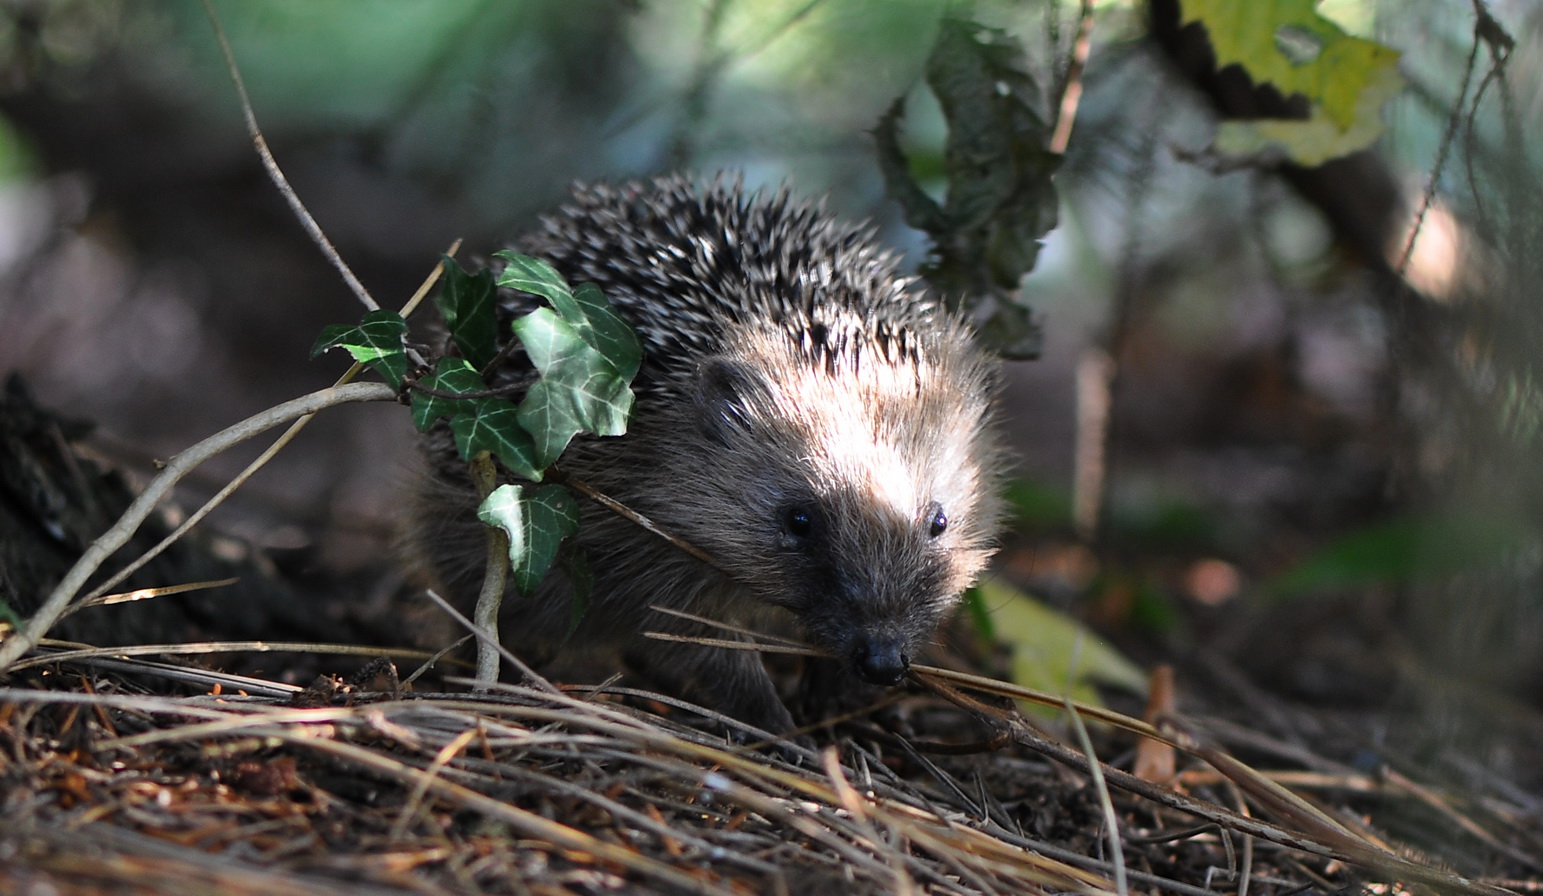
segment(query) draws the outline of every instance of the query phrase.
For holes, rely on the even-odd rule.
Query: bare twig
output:
[[[226,499],[295,438],[310,422],[312,415],[308,414],[298,419],[272,444],[194,512],[161,541],[88,594],[85,601],[93,601],[123,581],[180,538]],[[443,273],[443,264],[438,264],[400,311],[403,317],[409,315],[429,292]],[[335,383],[335,388],[347,384],[365,368],[356,361]],[[447,254],[453,255],[461,245],[458,239],[450,248]]]
[[[1473,40],[1465,63],[1457,97],[1454,101],[1419,205],[1413,217],[1407,237],[1395,263],[1395,270],[1407,287],[1407,270],[1427,214],[1435,198],[1441,176],[1456,138],[1457,132],[1462,120],[1480,46],[1484,43],[1481,34],[1482,19],[1475,24]]]
[[[497,641],[495,637],[469,620],[442,597],[432,590],[425,590],[425,594],[442,610],[451,616],[453,620],[477,637],[480,644],[489,644],[507,661],[523,675],[525,680],[530,682],[540,690],[554,694],[562,693],[557,688]]]
[[[1225,829],[1314,855],[1349,862],[1397,877],[1476,896],[1507,896],[1504,889],[1405,859],[1355,833],[1235,759],[1177,732],[1155,735],[1203,759],[1271,811],[1306,830],[1296,830],[1251,817],[1147,781],[1105,764],[1099,770],[1108,783],[1157,803],[1221,825]],[[1014,713],[1003,713],[951,688],[931,675],[945,670],[928,670],[922,680],[944,697],[969,711],[1009,726],[1017,743],[1085,773],[1090,773],[1090,759],[1077,750],[1043,737]],[[1101,713],[1112,721],[1133,731],[1151,727],[1108,710]],[[1077,706],[1085,715],[1087,707]]]
[[[644,637],[655,640],[732,650],[749,651],[761,653],[781,654],[820,658],[830,658],[832,654],[810,648],[787,645],[768,644],[744,641],[681,635],[664,632],[649,631],[642,633]]]
[[[116,551],[126,544],[158,504],[183,477],[210,458],[273,427],[331,406],[352,402],[395,400],[395,390],[385,383],[358,383],[329,388],[283,403],[244,420],[196,444],[173,458],[130,505],[111,528],[89,546],[23,628],[0,642],[0,673],[34,647],[57,620],[91,575]]]
[[[808,645],[800,641],[750,629],[675,608],[652,604],[649,609],[655,612],[697,623],[712,628],[740,635],[751,639],[775,642],[794,647],[808,648]]]
[[[474,611],[473,624],[488,637],[478,637],[476,669],[477,690],[485,690],[498,680],[499,652],[495,647],[500,643],[499,613],[510,573],[510,540],[508,534],[501,526],[484,526],[486,559],[484,576]],[[470,459],[470,476],[481,501],[485,501],[497,486],[497,473],[491,456],[483,450]]]
[[[1087,766],[1104,820],[1108,838],[1116,892],[1121,896],[1129,895],[1119,819],[1102,772],[1103,764],[1098,758],[1087,729],[1071,700],[1067,698],[1063,705],[1077,738],[1078,743],[1087,759]]]
[[[388,843],[404,840],[408,826],[418,814],[429,786],[448,764],[474,739],[483,732],[480,727],[468,727],[438,752],[433,761],[417,780],[388,834]]]
[[[562,475],[557,471],[553,471],[553,479],[568,485],[620,516],[636,524],[673,545],[691,556],[708,564],[721,571],[726,571],[712,556],[694,545],[667,531],[643,515],[599,491],[582,480]]]
[[[251,103],[229,42],[210,0],[201,0],[214,32],[239,98],[247,129],[267,173],[298,219],[307,233],[337,270],[350,289],[369,310],[378,310],[379,306],[347,265],[300,200],[275,160],[257,123]]]
[[[1083,90],[1083,77],[1091,47],[1091,34],[1094,22],[1094,0],[1081,0],[1079,23],[1070,61],[1067,68],[1053,133],[1047,147],[1051,153],[1063,154],[1068,144]]]
[[[142,644],[74,649],[50,652],[20,660],[10,667],[12,671],[67,661],[107,657],[119,658],[124,657],[215,654],[245,652],[283,652],[378,657],[385,655],[416,659],[429,656],[429,652],[421,649],[391,648],[364,645],[253,640],[249,641],[219,641],[184,643]]]
[[[188,583],[176,585],[136,589],[132,591],[110,594],[103,594],[79,600],[68,606],[61,615],[61,619],[82,609],[94,606],[104,606],[132,602],[228,586],[240,581],[236,576],[223,579]]]

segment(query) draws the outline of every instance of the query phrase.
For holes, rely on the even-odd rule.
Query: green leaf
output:
[[[520,422],[535,438],[538,460],[543,467],[553,464],[575,435],[586,432],[601,435],[623,435],[633,403],[633,392],[610,361],[590,346],[575,329],[549,309],[541,308],[514,322],[513,327],[528,355],[542,375],[520,404]]]
[[[1060,160],[1046,149],[1051,131],[1036,107],[1040,99],[1018,43],[1003,32],[960,19],[945,16],[927,63],[926,80],[942,109],[949,131],[943,155],[943,173],[947,180],[946,202],[938,204],[915,180],[898,140],[903,103],[894,103],[875,128],[878,159],[888,193],[902,205],[908,223],[927,232],[933,241],[931,257],[921,270],[932,286],[944,295],[989,302],[994,306],[992,325],[981,329],[995,350],[1010,357],[1034,357],[1039,351],[1038,328],[1018,292],[1020,281],[1035,265],[1043,238],[1057,223],[1058,199],[1051,179]]]
[[[463,358],[443,357],[438,362],[436,373],[421,380],[422,386],[444,392],[465,393],[474,393],[486,391],[486,386],[475,368]],[[459,399],[442,397],[415,390],[411,393],[411,408],[414,424],[421,431],[426,431],[437,419],[474,410],[473,399]]]
[[[1043,331],[1033,316],[1032,310],[1016,302],[1004,302],[999,304],[991,315],[977,327],[981,339],[1002,357],[1015,360],[1026,360],[1038,358],[1043,348]]]
[[[0,624],[5,624],[10,626],[13,632],[24,632],[26,629],[26,623],[22,618],[4,599],[0,599]]]
[[[508,263],[498,279],[498,285],[538,295],[548,300],[557,314],[587,345],[610,363],[619,377],[630,382],[640,368],[642,353],[641,345],[631,325],[617,315],[597,285],[585,283],[572,290],[556,270],[543,260],[506,251],[496,255]]]
[[[583,316],[569,286],[552,265],[541,259],[506,250],[494,254],[507,263],[496,279],[498,286],[514,289],[540,296],[548,300],[565,320],[573,321]]]
[[[521,593],[530,595],[545,576],[556,557],[561,541],[578,530],[579,520],[577,504],[567,490],[558,485],[531,486],[516,484],[506,484],[493,491],[478,508],[478,518],[488,525],[499,527],[508,535],[512,580]]]
[[[533,481],[541,481],[546,464],[537,462],[537,451],[531,435],[519,424],[517,407],[510,401],[499,398],[484,398],[465,403],[471,406],[451,418],[450,425],[458,450],[463,458],[469,458],[479,451],[487,451],[496,457],[508,470],[521,477]]]
[[[616,313],[598,286],[590,283],[579,284],[573,294],[583,316],[583,326],[574,321],[567,321],[578,329],[582,338],[612,364],[618,376],[630,383],[640,369],[642,358],[642,346],[633,327]]]
[[[1106,642],[1073,619],[1047,607],[1001,579],[988,579],[978,586],[997,638],[1010,647],[1012,676],[1015,683],[1026,687],[1065,695],[1075,700],[1102,705],[1094,685],[1099,684],[1140,694],[1146,691],[1146,675],[1141,669]]]
[[[1397,70],[1398,52],[1375,42],[1351,36],[1316,11],[1317,0],[1262,0],[1248,4],[1229,0],[1180,0],[1182,25],[1199,21],[1207,29],[1219,68],[1237,63],[1257,84],[1272,83],[1285,97],[1302,96],[1308,101],[1308,119],[1263,119],[1223,122],[1213,148],[1222,154],[1241,158],[1281,151],[1295,163],[1310,166],[1367,148],[1384,130],[1380,108],[1403,89],[1405,82]]]
[[[452,258],[443,255],[444,284],[436,300],[452,339],[463,357],[478,371],[494,359],[497,353],[496,289],[491,271],[484,269],[470,275]]]
[[[397,312],[377,309],[366,314],[358,325],[331,325],[323,329],[311,352],[312,358],[331,348],[342,347],[350,353],[356,361],[365,364],[378,373],[395,388],[400,389],[408,368],[404,342],[407,329],[405,321]]]
[[[1398,519],[1374,525],[1339,538],[1268,584],[1265,591],[1278,597],[1291,597],[1314,592],[1361,587],[1376,583],[1393,583],[1446,578],[1467,571],[1493,566],[1525,545],[1530,527],[1511,513],[1490,511],[1485,513],[1463,512],[1446,515]]]

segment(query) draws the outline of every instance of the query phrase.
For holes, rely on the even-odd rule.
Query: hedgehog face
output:
[[[736,518],[697,528],[703,544],[757,599],[792,611],[813,641],[849,660],[866,681],[892,685],[902,677],[914,651],[931,633],[985,564],[997,513],[989,476],[995,453],[986,425],[989,390],[982,379],[961,390],[956,372],[935,367],[956,363],[947,351],[890,360],[875,352],[866,360],[814,363],[798,344],[753,334],[737,337],[745,353],[709,359],[698,370],[697,412],[711,457],[702,468],[734,471],[703,485],[712,490],[698,506],[732,508]],[[975,362],[960,349],[959,362]]]

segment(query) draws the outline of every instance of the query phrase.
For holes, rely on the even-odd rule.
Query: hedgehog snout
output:
[[[866,634],[858,637],[853,654],[853,660],[857,671],[861,678],[870,684],[890,686],[900,683],[909,669],[910,658],[906,650],[906,640],[898,634]]]

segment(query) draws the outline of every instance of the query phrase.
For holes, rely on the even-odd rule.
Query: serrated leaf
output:
[[[422,386],[442,392],[471,393],[486,391],[487,387],[474,367],[462,358],[442,357],[437,364],[436,373],[419,381]],[[438,418],[457,415],[468,409],[471,399],[448,398],[414,390],[411,396],[411,411],[415,426],[421,431],[426,431]]]
[[[535,438],[538,460],[544,467],[554,462],[576,434],[622,435],[633,405],[633,392],[611,362],[589,345],[572,326],[549,309],[541,308],[514,322],[514,329],[530,358],[542,375],[520,404],[520,422]]]
[[[1140,694],[1146,690],[1146,674],[1110,645],[1075,620],[1048,607],[1000,579],[988,579],[978,586],[997,639],[1009,646],[1012,652],[1011,666],[1013,680],[1022,686],[1060,694],[1095,705],[1102,705],[1094,684],[1114,687]]]
[[[496,280],[499,286],[530,293],[547,299],[563,318],[570,321],[582,318],[582,313],[568,284],[552,265],[541,259],[506,250],[494,254],[506,263]]]
[[[479,371],[497,355],[496,291],[492,272],[484,269],[470,275],[453,258],[443,255],[444,282],[436,301],[452,340],[464,358]]]
[[[343,347],[359,362],[365,364],[378,373],[395,388],[400,389],[408,369],[404,340],[407,330],[405,320],[398,313],[382,309],[367,313],[358,325],[331,325],[323,329],[311,352],[312,358],[334,347]]]
[[[541,481],[546,464],[538,463],[536,447],[530,433],[523,429],[518,419],[519,409],[510,401],[498,398],[483,398],[465,404],[469,406],[450,418],[450,425],[458,450],[463,458],[469,458],[479,451],[487,451],[496,457],[504,467],[520,477],[533,481]]]
[[[1299,164],[1311,166],[1366,148],[1382,134],[1381,107],[1400,92],[1405,82],[1397,70],[1398,52],[1375,42],[1351,36],[1316,11],[1318,0],[1266,0],[1243,4],[1230,0],[1181,0],[1181,25],[1199,21],[1206,28],[1219,68],[1237,63],[1255,83],[1271,83],[1286,97],[1301,95],[1309,104],[1308,119],[1265,119],[1225,122],[1219,130],[1214,149],[1225,155],[1247,157],[1276,149]]]
[[[493,491],[478,509],[478,517],[487,525],[499,527],[509,536],[512,581],[523,594],[531,594],[551,567],[562,540],[578,531],[579,519],[577,504],[567,490],[558,485],[531,486],[516,484],[506,484]]]

